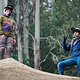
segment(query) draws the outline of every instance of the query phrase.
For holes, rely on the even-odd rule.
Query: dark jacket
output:
[[[63,49],[66,51],[71,51],[71,57],[75,57],[80,56],[80,38],[78,38],[78,39],[74,41],[72,45],[70,43],[66,43],[66,41],[64,42],[63,40]]]

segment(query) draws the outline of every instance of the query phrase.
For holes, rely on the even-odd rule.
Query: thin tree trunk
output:
[[[4,14],[3,13],[3,10],[4,8],[7,4],[8,0],[0,0],[0,15]]]
[[[23,19],[24,17],[23,24],[24,25],[23,28],[24,42],[24,53],[26,56],[26,64],[29,65],[30,65],[29,60],[29,51],[28,47],[29,43],[28,45],[29,41],[28,30],[28,0],[23,0]]]
[[[19,24],[20,20],[19,22],[20,18],[19,20],[20,12],[18,11],[20,11],[19,7],[20,9],[19,4],[19,0],[16,7],[17,18],[16,16],[16,18],[18,26],[16,27],[18,27],[17,32],[18,44],[18,58],[19,62],[23,63],[22,52],[22,47],[21,40],[21,36],[19,32],[20,31],[20,27],[19,29],[20,25],[19,26],[20,22]]]
[[[53,14],[54,4],[54,0],[52,0],[52,9],[51,13]]]
[[[36,0],[35,13],[35,35],[34,48],[34,68],[39,69],[40,69],[40,16],[39,18],[40,14],[39,16],[40,8],[40,0]]]

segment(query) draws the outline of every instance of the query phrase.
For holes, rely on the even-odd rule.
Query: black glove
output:
[[[67,36],[66,38],[64,35],[63,42],[64,43],[66,43]]]
[[[63,39],[63,48],[66,52],[67,47],[66,42],[67,37],[64,36]]]

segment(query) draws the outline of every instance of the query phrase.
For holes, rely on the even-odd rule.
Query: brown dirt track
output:
[[[20,63],[17,61],[11,58],[7,58],[7,59],[0,60],[0,80],[80,80],[80,78],[77,77],[63,76],[55,74],[51,74],[46,72],[44,72],[31,68],[21,63]]]

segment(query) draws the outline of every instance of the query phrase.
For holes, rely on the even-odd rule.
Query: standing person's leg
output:
[[[3,59],[3,56],[5,52],[5,48],[6,36],[4,35],[0,35],[0,59]]]
[[[64,68],[72,66],[77,64],[74,58],[69,58],[71,59],[67,59],[58,63],[58,68],[59,74],[64,75]]]
[[[4,58],[10,58],[11,56],[11,55],[13,48],[13,38],[11,37],[7,37],[6,47],[6,51],[4,55]]]
[[[78,70],[78,75],[80,78],[80,57],[76,57],[75,59],[76,59]]]

